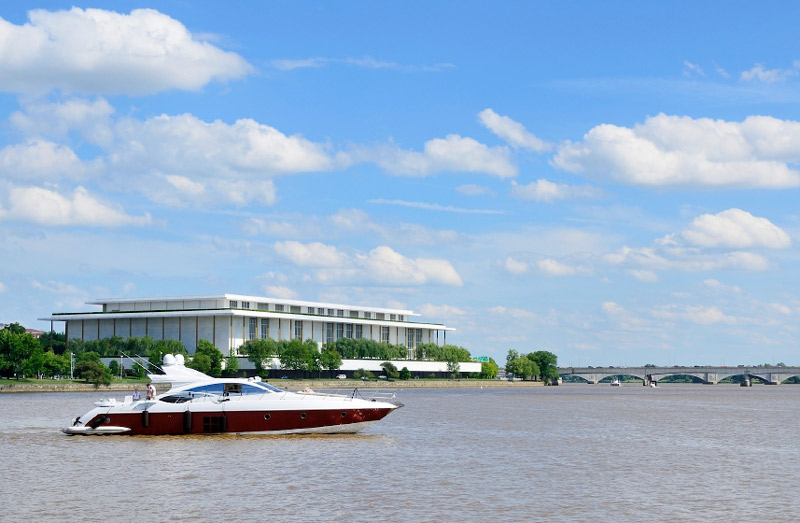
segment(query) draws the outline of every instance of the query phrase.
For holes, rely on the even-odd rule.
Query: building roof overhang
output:
[[[226,294],[192,295],[156,297],[100,298],[85,303],[92,305],[102,305],[113,303],[158,302],[192,301],[199,300],[228,300],[247,301],[259,303],[273,303],[298,306],[311,306],[322,308],[342,309],[414,316],[420,315],[410,310],[374,307],[370,306],[298,300],[259,296],[224,293]]]
[[[410,328],[423,328],[447,331],[453,331],[457,329],[440,324],[421,322],[370,319],[271,311],[263,311],[239,309],[192,309],[190,310],[134,311],[69,313],[55,313],[48,317],[38,319],[44,321],[58,321],[116,319],[149,318],[206,317],[214,316],[235,317],[274,318],[278,319],[315,321],[325,323],[345,323]]]

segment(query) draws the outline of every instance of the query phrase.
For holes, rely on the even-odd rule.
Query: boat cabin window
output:
[[[224,383],[224,395],[235,394],[242,394],[242,383]]]
[[[221,383],[215,383],[213,384],[206,385],[190,388],[186,392],[192,393],[201,393],[207,395],[222,395],[224,391],[223,384]]]
[[[192,400],[194,396],[191,393],[185,392],[175,394],[171,395],[160,398],[160,401],[168,403],[183,403],[188,402]]]

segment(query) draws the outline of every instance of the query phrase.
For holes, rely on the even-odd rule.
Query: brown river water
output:
[[[104,393],[0,393],[0,461],[3,483],[0,493],[0,521],[268,521],[430,521],[741,520],[800,520],[800,386],[663,385],[653,389],[631,384],[620,387],[572,384],[559,387],[507,389],[410,389],[397,392],[405,406],[360,434],[340,436],[290,436],[68,437],[58,431],[90,408]]]

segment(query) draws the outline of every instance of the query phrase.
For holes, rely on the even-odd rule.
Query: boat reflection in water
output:
[[[150,399],[134,401],[129,395],[121,402],[112,399],[96,403],[94,409],[75,419],[73,425],[61,430],[68,435],[103,435],[116,434],[139,435],[216,434],[228,433],[303,434],[331,434],[356,433],[384,417],[403,404],[390,401],[395,395],[377,393],[371,398],[361,398],[356,388],[351,395],[324,394],[311,391],[295,392],[284,391],[256,378],[244,379],[235,378],[223,379],[213,378],[195,370],[185,367],[183,356],[165,355],[162,374],[148,374],[153,383],[171,383],[171,389]]]

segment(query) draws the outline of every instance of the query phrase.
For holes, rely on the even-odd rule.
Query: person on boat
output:
[[[156,394],[156,390],[152,383],[151,383],[147,385],[147,390],[146,399],[149,400],[154,399],[154,398]]]
[[[132,400],[135,401],[139,401],[140,399],[140,393],[138,389],[138,387],[135,387],[132,394]]]

